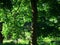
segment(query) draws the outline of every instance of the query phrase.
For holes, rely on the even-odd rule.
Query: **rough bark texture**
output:
[[[37,31],[36,33],[37,29],[37,18],[38,14],[36,13],[38,13],[37,8],[37,0],[31,0],[32,12],[32,38],[31,45],[37,45]]]

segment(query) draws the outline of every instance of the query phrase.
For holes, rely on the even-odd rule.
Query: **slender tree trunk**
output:
[[[32,38],[31,45],[37,45],[37,31],[36,33],[37,29],[37,19],[38,15],[37,6],[37,0],[31,0],[32,12],[33,16],[32,14]]]
[[[3,22],[0,22],[0,43],[3,43],[3,38],[4,38],[1,32],[2,30],[2,28]]]

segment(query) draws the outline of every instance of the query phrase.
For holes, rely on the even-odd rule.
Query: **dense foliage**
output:
[[[0,3],[0,22],[4,22],[3,25],[3,29],[2,33],[6,40],[7,39],[16,39],[20,38],[25,39],[27,38],[27,41],[29,39],[30,40],[31,33],[31,29],[32,19],[31,21],[32,17],[32,13],[31,2],[30,0],[8,0],[10,1],[6,0],[1,0]],[[37,27],[37,34],[38,38],[41,38],[41,36],[44,37],[50,36],[53,37],[59,37],[60,35],[60,7],[59,9],[60,5],[60,0],[38,0],[37,8],[38,10],[38,18],[37,23],[38,21],[37,25],[36,29]],[[40,39],[39,40],[40,42]]]

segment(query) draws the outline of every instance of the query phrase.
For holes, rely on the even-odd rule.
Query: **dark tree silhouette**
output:
[[[4,38],[2,34],[1,35],[2,27],[3,22],[0,22],[0,43],[3,43],[3,38]]]
[[[37,16],[38,18],[37,12],[38,14],[37,7],[37,0],[31,0],[32,12],[33,16],[32,14],[32,38],[31,45],[37,45],[37,31],[36,33],[37,29]]]

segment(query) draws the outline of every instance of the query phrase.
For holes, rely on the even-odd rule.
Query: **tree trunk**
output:
[[[0,43],[3,43],[3,38],[4,38],[1,32],[2,30],[2,26],[3,22],[0,22]]]
[[[37,31],[36,33],[37,29],[37,19],[38,15],[37,6],[37,0],[31,0],[32,12],[33,16],[32,14],[32,38],[31,45],[37,45]]]

